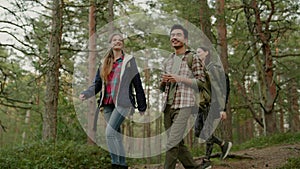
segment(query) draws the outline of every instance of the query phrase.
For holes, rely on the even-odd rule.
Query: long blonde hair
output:
[[[105,54],[101,70],[101,75],[100,73],[102,80],[103,78],[104,82],[107,82],[108,78],[108,76],[112,70],[112,68],[114,60],[114,55],[113,50],[111,47],[108,52]],[[109,40],[108,42],[111,43],[114,36],[119,36],[123,39],[123,36],[119,33],[114,33],[110,35]],[[123,44],[124,46],[124,39],[123,41],[122,39]]]

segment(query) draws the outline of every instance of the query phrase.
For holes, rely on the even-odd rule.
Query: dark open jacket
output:
[[[133,106],[131,107],[135,107],[137,101],[137,107],[140,112],[144,112],[145,111],[147,107],[145,95],[140,78],[135,59],[133,56],[127,55],[124,58],[121,69],[120,77],[120,81],[117,93],[116,99],[116,103],[113,103],[117,106],[128,107]],[[105,84],[103,80],[101,79],[100,74],[100,69],[102,68],[99,68],[96,74],[93,84],[86,90],[82,92],[87,99],[95,95],[99,92],[101,91],[100,96],[100,106],[102,106],[104,96],[105,88]],[[133,87],[134,89],[136,94],[134,96],[133,91]]]

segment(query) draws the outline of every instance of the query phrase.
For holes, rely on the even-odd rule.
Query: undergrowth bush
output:
[[[246,142],[239,145],[235,145],[233,146],[233,150],[241,150],[255,147],[256,148],[262,148],[275,145],[284,144],[288,144],[299,143],[300,141],[300,132],[296,133],[292,133],[288,132],[286,133],[282,133],[276,134],[269,136],[263,136],[255,138],[252,139]]]
[[[47,142],[35,142],[11,148],[0,148],[0,168],[15,169],[15,168],[22,169],[74,169],[72,168],[81,169],[106,169],[111,167],[110,155],[107,151],[95,145],[88,145],[73,141],[59,141],[55,144]],[[247,149],[253,147],[260,148],[280,144],[291,144],[300,142],[300,133],[287,133],[264,137],[258,137],[240,145],[234,144],[233,151]],[[294,158],[289,160],[285,167],[280,169],[294,168],[300,165],[300,158]],[[194,157],[203,155],[205,145],[199,144],[197,147],[193,148],[193,153]],[[146,159],[132,159],[128,158],[127,161],[130,167],[137,164],[144,164],[148,163]],[[150,161],[154,163],[161,163],[162,161],[153,157]],[[220,152],[219,148],[216,147],[214,151]]]
[[[299,169],[300,165],[300,157],[296,158],[290,158],[288,159],[288,163],[284,165],[285,166],[278,168],[281,169]]]
[[[36,142],[30,144],[8,149],[1,149],[0,154],[0,168],[4,168],[33,169],[31,168],[40,169],[47,169],[49,168],[54,169],[58,168],[62,169],[66,168],[87,169],[99,168],[103,169],[110,168],[110,157],[107,151],[105,151],[97,146],[88,145],[84,144],[81,145],[75,142],[60,142],[55,144],[51,143],[43,142]]]

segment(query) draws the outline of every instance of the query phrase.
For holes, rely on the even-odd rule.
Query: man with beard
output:
[[[166,148],[167,149],[164,167],[166,169],[175,169],[177,158],[186,169],[201,169],[200,165],[196,164],[189,150],[184,144],[183,140],[189,117],[191,116],[193,111],[197,112],[198,108],[194,106],[196,101],[194,93],[199,84],[205,81],[203,66],[199,57],[193,53],[187,50],[188,32],[182,25],[172,25],[170,33],[170,42],[175,51],[164,63],[164,70],[166,73],[162,75],[161,86],[160,86],[165,95],[164,118],[164,125],[168,136]],[[193,54],[192,69],[189,68],[187,64],[187,59],[189,54]]]

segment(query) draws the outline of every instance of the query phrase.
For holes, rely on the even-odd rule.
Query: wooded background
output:
[[[299,6],[298,0],[226,0],[209,1],[205,0],[147,0],[143,1],[117,0],[53,0],[49,1],[27,0],[8,0],[0,4],[0,114],[0,147],[12,146],[38,140],[74,140],[80,143],[86,143],[93,144],[93,138],[96,137],[91,124],[96,103],[92,99],[89,103],[91,108],[87,112],[87,121],[88,137],[78,120],[74,106],[73,99],[78,96],[74,95],[72,86],[76,55],[81,52],[85,53],[82,58],[89,64],[81,66],[89,69],[89,77],[81,77],[90,83],[98,66],[97,57],[101,57],[97,51],[97,37],[93,35],[103,26],[119,18],[137,13],[165,15],[174,15],[185,19],[201,29],[210,40],[219,54],[225,70],[230,76],[230,98],[227,106],[228,120],[221,123],[218,135],[237,144],[258,136],[287,132],[296,132],[300,130],[299,102],[299,89],[300,77],[298,70],[300,65]],[[126,40],[126,45],[127,52],[138,51],[153,45],[161,49],[170,49],[168,38],[156,34],[151,37],[132,37]],[[139,126],[129,121],[124,122],[123,130],[127,135],[132,136],[142,129],[139,135],[143,137],[157,135],[163,131],[162,117],[153,122]],[[149,86],[156,83],[158,79],[148,68],[141,73],[149,107],[156,102],[150,102],[149,97],[157,95]],[[192,146],[194,137],[191,131],[187,138],[188,144]],[[160,112],[146,112],[149,116]],[[166,40],[161,43],[157,43],[160,38]],[[113,24],[110,30],[114,30]],[[147,60],[151,63],[151,57]]]

